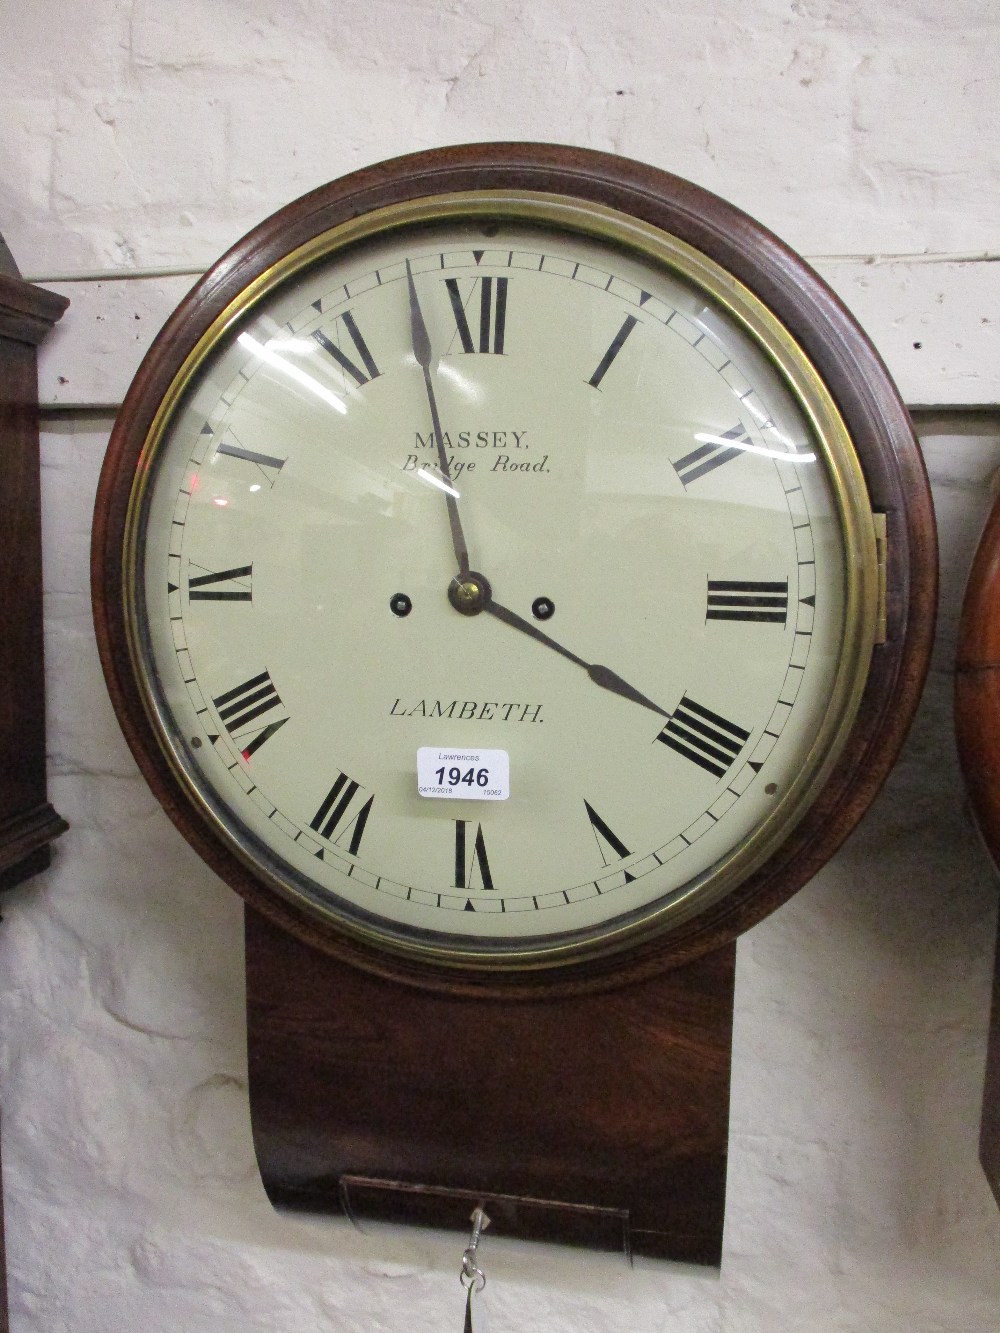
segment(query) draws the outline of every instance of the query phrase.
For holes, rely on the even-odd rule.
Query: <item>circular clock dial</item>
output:
[[[327,234],[287,256],[217,320],[180,369],[146,444],[131,502],[127,563],[132,654],[147,704],[176,775],[229,848],[304,912],[381,946],[451,963],[530,964],[584,957],[669,928],[720,900],[785,838],[828,773],[856,713],[876,631],[875,531],[858,462],[836,410],[804,354],[750,294],[689,247],[605,209],[528,195],[485,193],[397,206]],[[418,787],[417,750],[432,749],[431,778]],[[497,750],[509,765],[509,785],[498,779]]]

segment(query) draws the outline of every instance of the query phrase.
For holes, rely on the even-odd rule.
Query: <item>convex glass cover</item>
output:
[[[147,711],[177,780],[235,857],[308,916],[373,947],[453,966],[530,967],[577,960],[647,939],[717,904],[781,845],[823,784],[855,719],[879,623],[876,530],[860,464],[838,410],[810,359],[767,308],[719,265],[680,240],[612,209],[539,192],[490,190],[447,194],[390,206],[325,231],[272,264],[218,316],[176,370],[144,445],[129,501],[124,560],[129,650]],[[420,747],[439,747],[444,770],[468,750],[503,750],[509,759],[509,797],[478,800],[475,766],[459,766],[469,799],[435,800],[419,794],[415,760]]]

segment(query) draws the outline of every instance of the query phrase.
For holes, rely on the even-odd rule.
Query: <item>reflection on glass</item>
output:
[[[423,465],[416,474],[419,478],[456,498],[460,498],[460,493],[436,471],[427,465]]]
[[[309,374],[280,355],[269,345],[262,344],[247,333],[241,333],[238,341],[262,361],[280,370],[291,379],[303,386],[341,413],[346,415],[347,407],[343,400]]]
[[[785,450],[777,450],[754,444],[748,440],[731,437],[725,437],[703,432],[696,432],[694,437],[698,442],[751,453],[792,463],[805,463],[817,461],[814,452],[804,453],[796,452],[791,449]]]
[[[444,361],[439,359],[436,368],[436,373],[451,381],[455,387],[469,402],[476,403],[483,401],[484,395],[481,387],[465,375],[458,369]]]

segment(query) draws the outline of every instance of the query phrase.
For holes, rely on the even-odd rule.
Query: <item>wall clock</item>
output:
[[[66,309],[68,299],[24,281],[0,236],[0,448],[5,480],[0,495],[0,565],[7,611],[0,636],[0,752],[6,757],[0,768],[0,891],[14,886],[50,865],[50,842],[68,827],[47,800],[42,608],[41,519],[38,430],[37,347]]]
[[[290,204],[236,246],[184,300],[144,362],[117,422],[101,481],[93,546],[96,622],[111,697],[143,773],[189,841],[247,901],[248,1044],[255,1141],[264,1181],[276,1202],[467,1227],[470,1202],[486,1202],[497,1230],[716,1263],[721,1252],[735,937],[798,888],[829,856],[871,800],[893,759],[919,695],[932,627],[935,540],[927,485],[906,414],[875,353],[834,297],[798,258],[737,210],[688,183],[617,157],[550,146],[491,143],[418,154],[359,172]]]
[[[38,426],[37,347],[67,307],[68,299],[24,281],[4,241],[0,235],[0,456],[4,470],[4,484],[0,494],[0,564],[5,602],[0,648],[0,771],[0,893],[47,868],[51,861],[50,842],[68,828],[47,800],[43,638],[41,515]],[[0,1333],[7,1333],[8,1318],[2,1188],[0,1178]]]
[[[1000,866],[1000,641],[1000,503],[996,503],[987,522],[971,569],[960,623],[956,675],[956,726],[959,754],[976,820],[994,864]],[[993,1193],[1000,1204],[1000,935],[998,931],[998,956],[994,971],[993,999],[980,1137],[980,1157]]]

